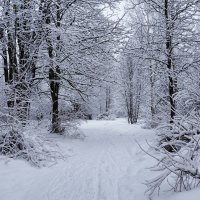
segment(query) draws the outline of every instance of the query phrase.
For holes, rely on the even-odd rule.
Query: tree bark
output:
[[[50,87],[52,106],[52,132],[56,133],[60,133],[62,131],[60,126],[59,107],[59,99],[60,79],[60,68],[58,64],[55,68],[53,62],[54,56],[53,51],[54,53],[53,45],[50,36],[51,30],[48,30],[48,36],[49,36],[47,40],[48,48],[48,54],[50,59],[49,74]],[[61,12],[60,3],[58,0],[56,7],[56,27],[59,28],[61,27],[61,22],[60,24],[61,18]],[[50,24],[51,22],[50,13],[51,15],[49,8],[46,8],[45,10],[46,20],[46,24]],[[57,52],[56,56],[59,56],[58,55],[58,53],[61,49],[60,42],[61,38],[59,34],[57,37],[56,45],[56,49],[55,49]],[[59,63],[58,57],[57,57],[57,63]]]
[[[110,111],[111,101],[111,91],[109,85],[106,89],[106,112],[109,112]]]
[[[176,111],[174,97],[176,91],[175,90],[175,84],[174,75],[173,70],[174,72],[173,60],[172,51],[173,53],[172,38],[172,23],[170,18],[169,5],[169,0],[165,0],[165,11],[166,29],[166,41],[167,59],[168,77],[169,82],[168,89],[169,94],[170,112],[170,123],[173,123],[175,115],[176,115]]]
[[[8,75],[9,71],[8,70],[8,59],[6,47],[4,44],[3,51],[3,56],[4,70],[4,75],[5,83],[8,83],[9,78]]]

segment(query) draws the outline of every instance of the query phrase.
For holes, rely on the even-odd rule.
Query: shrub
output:
[[[174,191],[178,192],[186,190],[186,191],[196,187],[200,184],[200,173],[199,169],[200,163],[200,143],[199,145],[200,137],[200,130],[185,130],[176,128],[172,129],[165,129],[164,133],[159,134],[159,140],[158,145],[149,147],[153,150],[153,153],[150,153],[142,148],[148,155],[152,157],[157,161],[156,165],[152,167],[152,171],[156,171],[159,175],[152,180],[146,181],[147,188],[147,192],[151,197],[155,191],[159,192],[161,187],[163,183],[167,183]]]
[[[35,129],[28,124],[25,128],[19,123],[13,119],[14,120],[10,120],[13,117],[10,117],[9,121],[8,120],[0,121],[0,155],[6,156],[6,157],[14,159],[22,159],[27,161],[32,165],[38,167],[44,166],[48,166],[56,163],[58,158],[59,159],[64,158],[58,149],[56,144],[52,141],[45,135],[40,135],[38,131],[38,129]],[[31,129],[28,131],[26,130]]]
[[[116,116],[113,114],[111,114],[107,112],[104,113],[100,114],[99,114],[96,119],[99,120],[115,120]]]

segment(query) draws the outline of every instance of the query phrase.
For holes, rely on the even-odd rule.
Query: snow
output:
[[[62,150],[67,156],[66,160],[61,160],[54,166],[47,168],[34,168],[24,161],[14,160],[4,160],[0,162],[0,199],[3,200],[89,200],[145,200],[149,198],[144,193],[146,186],[143,184],[145,180],[154,176],[147,168],[151,166],[154,161],[143,152],[137,145],[136,141],[140,143],[143,147],[147,148],[146,140],[151,141],[155,133],[151,130],[142,129],[140,124],[136,125],[128,125],[124,119],[118,119],[114,121],[89,121],[81,125],[80,128],[87,137],[83,140],[74,140],[60,136],[54,138]],[[185,199],[195,200],[199,199],[200,193],[199,189],[192,191],[179,194],[167,193],[163,194],[159,197],[155,196],[155,200],[187,200]]]

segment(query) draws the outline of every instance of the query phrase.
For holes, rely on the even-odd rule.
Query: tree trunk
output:
[[[154,78],[154,74],[151,63],[150,66],[150,103],[151,101],[150,105],[151,111],[151,115],[152,121],[154,121],[155,111],[155,107],[154,92],[154,80],[155,82]]]
[[[165,11],[166,29],[166,41],[167,59],[168,77],[169,83],[168,88],[169,94],[170,112],[170,123],[173,123],[175,115],[176,115],[176,111],[174,98],[175,92],[175,84],[174,75],[173,70],[174,72],[173,60],[172,51],[173,53],[172,40],[172,23],[174,22],[171,22],[169,9],[169,0],[165,0]]]
[[[4,70],[4,77],[5,83],[8,83],[9,78],[8,75],[9,71],[8,70],[8,60],[6,47],[4,44],[3,51],[3,56]]]
[[[8,98],[7,102],[8,108],[13,108],[15,100],[14,101],[15,96],[15,92],[14,85],[18,75],[17,65],[18,65],[17,61],[16,48],[16,42],[13,42],[16,40],[16,36],[15,34],[10,32],[10,29],[8,32],[8,44],[7,42],[8,50],[8,64],[9,68],[8,73],[8,81],[10,88],[10,93],[8,94]],[[17,30],[12,30],[15,31]]]
[[[111,91],[109,85],[106,89],[106,112],[109,112],[111,104]]]
[[[131,124],[133,124],[137,123],[137,115],[136,100],[134,105],[134,94],[133,90],[134,88],[133,79],[134,73],[132,58],[128,58],[128,85],[127,83],[128,87],[127,94],[126,96],[127,100],[126,99],[127,103],[128,118],[128,122]],[[135,101],[137,98],[136,96]],[[136,93],[135,95],[137,95]]]
[[[54,53],[53,45],[50,36],[51,30],[48,30],[48,34],[49,38],[47,39],[48,49],[48,53],[50,60],[49,76],[50,86],[51,95],[52,107],[52,132],[56,133],[60,133],[62,131],[60,126],[59,107],[59,99],[60,79],[60,68],[58,65],[55,67],[54,68],[53,60],[54,56],[53,51]],[[58,0],[56,8],[56,27],[60,29],[61,23],[60,24],[61,19],[61,12],[60,3]],[[58,53],[61,49],[60,42],[61,38],[59,34],[57,37],[56,52],[57,50],[56,59],[58,64],[59,62],[58,56],[60,54]],[[47,8],[45,10],[46,20],[46,24],[50,24],[51,22],[51,17],[50,19],[51,14],[49,9],[47,5],[46,4]]]
[[[58,76],[60,73],[59,67],[56,67],[56,71],[55,71],[51,68],[49,69],[49,73],[50,87],[51,91],[52,107],[52,132],[57,133],[59,133],[61,130],[60,126],[59,109],[59,89],[60,85],[59,80],[59,76]]]

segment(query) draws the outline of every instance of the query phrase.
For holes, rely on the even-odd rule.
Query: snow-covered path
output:
[[[150,165],[151,159],[143,153],[137,145],[135,141],[136,140],[144,144],[145,139],[152,139],[153,131],[141,129],[139,125],[128,125],[124,119],[119,119],[115,121],[89,121],[80,127],[87,136],[84,141],[80,140],[71,140],[66,138],[58,139],[57,140],[64,152],[70,155],[65,161],[61,161],[56,165],[50,168],[35,169],[31,167],[26,163],[22,161],[12,161],[8,163],[0,162],[0,199],[3,200],[142,200],[147,199],[144,195],[145,186],[143,184],[144,178],[146,178],[149,172],[145,168]]]

